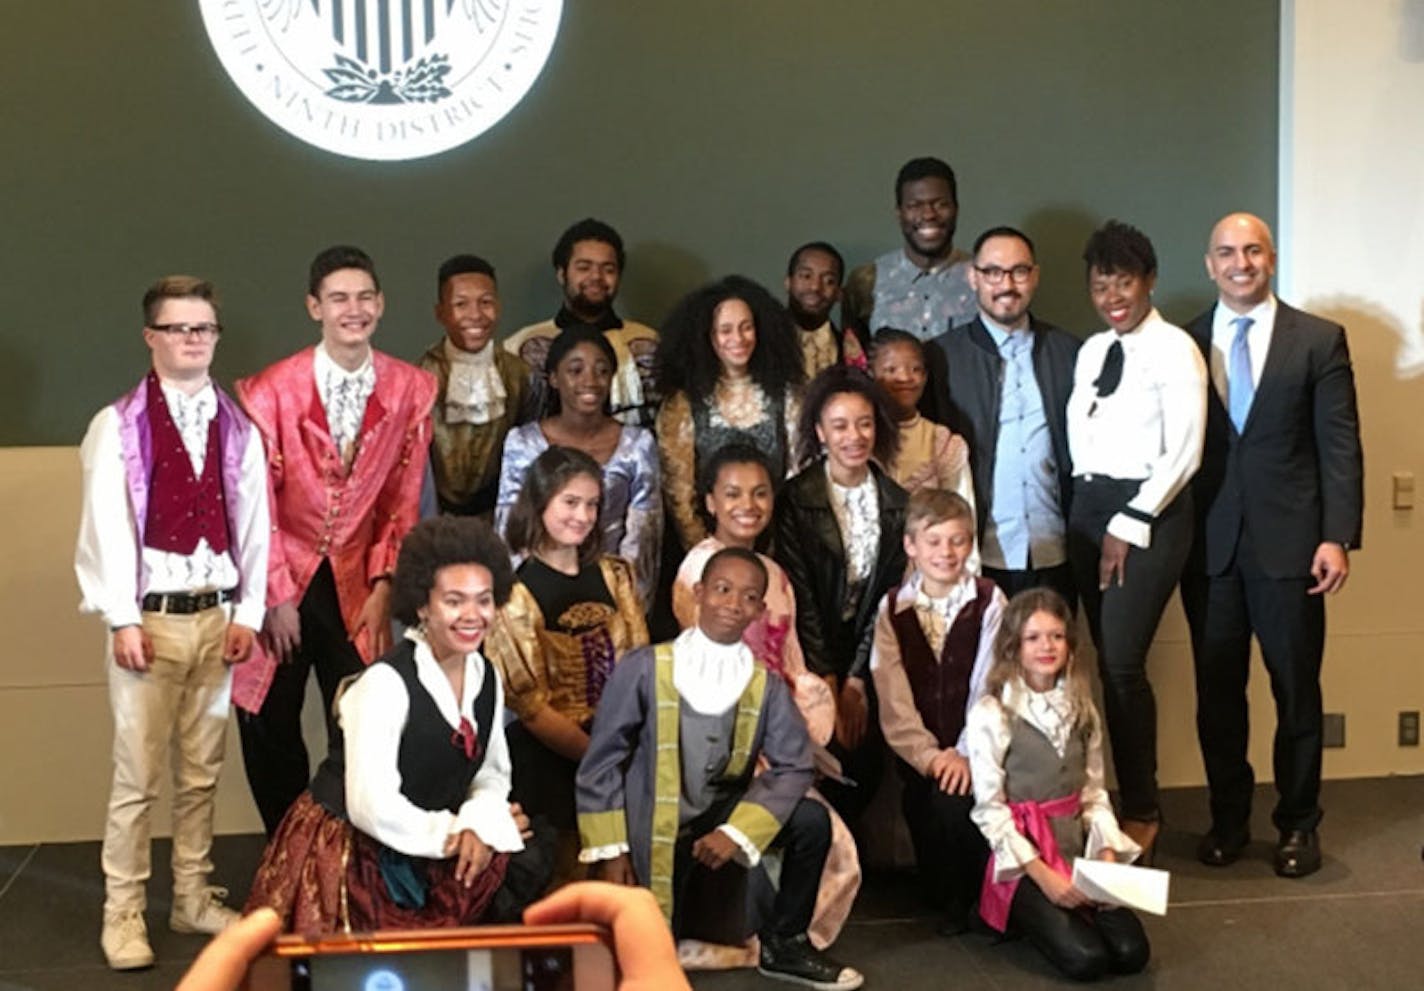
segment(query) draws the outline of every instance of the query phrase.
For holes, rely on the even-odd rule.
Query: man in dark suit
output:
[[[1071,390],[1079,339],[1030,315],[1029,308],[1040,278],[1033,244],[1026,234],[1007,226],[984,231],[975,242],[969,279],[976,295],[978,312],[974,319],[942,333],[925,352],[930,382],[922,412],[965,436],[970,452],[983,572],[1009,596],[1029,587],[1050,586],[1074,602],[1074,586],[1066,548],[1066,522],[1073,475],[1066,434],[1066,404]]]
[[[1226,216],[1213,229],[1204,263],[1219,292],[1217,305],[1187,325],[1211,368],[1208,422],[1202,466],[1193,483],[1198,516],[1195,546],[1181,586],[1192,637],[1198,696],[1198,732],[1210,789],[1212,825],[1197,851],[1202,863],[1220,867],[1235,861],[1247,843],[1254,775],[1247,760],[1248,714],[1246,691],[1252,633],[1260,643],[1277,709],[1273,762],[1279,799],[1272,818],[1279,834],[1273,865],[1282,877],[1303,877],[1319,869],[1321,857],[1317,834],[1322,753],[1322,699],[1319,679],[1324,643],[1324,594],[1338,592],[1349,574],[1348,551],[1359,546],[1362,522],[1363,474],[1354,383],[1344,328],[1277,301],[1270,287],[1276,258],[1270,230],[1258,217],[1239,213]]]

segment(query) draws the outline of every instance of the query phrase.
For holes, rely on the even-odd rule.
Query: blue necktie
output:
[[[1243,430],[1254,396],[1255,387],[1253,381],[1248,334],[1254,320],[1248,317],[1238,317],[1231,322],[1237,327],[1231,346],[1228,371],[1228,389],[1229,415],[1238,432]]]

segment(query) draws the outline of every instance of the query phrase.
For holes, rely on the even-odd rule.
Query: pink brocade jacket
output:
[[[367,404],[351,468],[347,470],[332,439],[315,381],[312,348],[307,348],[236,384],[237,396],[263,438],[268,459],[270,503],[274,533],[269,556],[267,604],[299,603],[324,557],[331,560],[343,621],[350,632],[369,593],[372,579],[393,572],[401,540],[418,519],[418,498],[427,461],[431,427],[430,412],[438,386],[433,375],[378,351],[371,352],[376,384]],[[272,680],[277,660],[256,644],[248,661],[234,668],[233,703],[250,712],[259,712]],[[373,660],[364,630],[354,643],[366,663]]]

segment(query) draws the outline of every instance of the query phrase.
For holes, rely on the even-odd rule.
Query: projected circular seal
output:
[[[272,122],[303,141],[341,155],[368,160],[403,160],[438,154],[471,140],[503,118],[530,90],[550,55],[562,12],[563,0],[198,0],[206,30],[223,67],[245,97]]]

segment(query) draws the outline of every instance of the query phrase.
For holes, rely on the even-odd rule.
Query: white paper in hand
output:
[[[1162,870],[1104,861],[1075,858],[1071,883],[1089,898],[1101,903],[1138,909],[1157,915],[1165,915],[1167,910],[1170,873]]]

